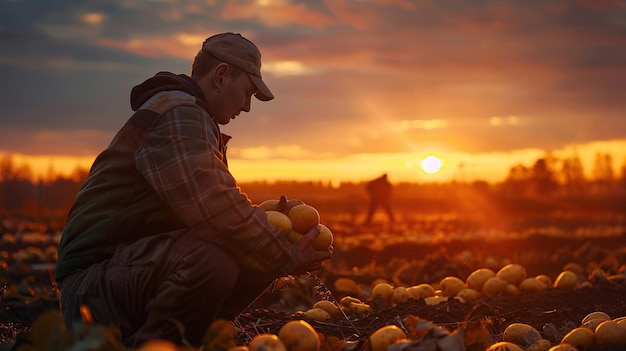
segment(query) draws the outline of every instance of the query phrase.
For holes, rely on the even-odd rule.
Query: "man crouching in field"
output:
[[[65,325],[71,329],[74,322],[81,320],[80,307],[87,306],[97,324],[115,324],[121,331],[124,343],[132,348],[150,339],[166,339],[181,344],[183,339],[172,319],[182,323],[187,331],[183,338],[198,347],[210,324],[217,318],[232,319],[256,298],[277,277],[318,269],[332,255],[332,247],[325,251],[315,250],[310,244],[320,229],[314,228],[296,244],[291,244],[282,233],[268,222],[265,212],[251,203],[245,194],[241,193],[227,167],[226,144],[230,137],[220,133],[220,128],[242,112],[249,112],[252,95],[264,102],[274,97],[261,78],[261,55],[257,47],[239,34],[223,33],[207,38],[192,65],[191,76],[160,72],[131,90],[131,107],[135,112],[95,161],[70,211],[60,244],[55,276],[61,290],[61,308]]]

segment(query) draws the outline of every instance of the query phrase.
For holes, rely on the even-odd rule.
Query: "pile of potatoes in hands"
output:
[[[283,195],[278,199],[272,199],[266,200],[259,204],[259,207],[265,211],[270,223],[281,230],[290,242],[295,243],[299,241],[301,237],[316,226],[318,226],[320,231],[311,244],[317,250],[327,250],[333,243],[333,235],[329,228],[320,222],[320,213],[312,206],[307,204],[300,200],[294,199],[289,200]]]

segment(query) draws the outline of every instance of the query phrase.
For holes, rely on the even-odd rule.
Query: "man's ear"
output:
[[[219,89],[224,85],[224,81],[228,74],[230,68],[228,64],[224,63],[219,63],[214,69],[213,82],[216,88]]]

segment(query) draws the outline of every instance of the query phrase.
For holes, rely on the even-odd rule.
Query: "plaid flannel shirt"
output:
[[[181,104],[176,97],[196,100],[185,92],[170,92],[158,93],[141,108],[155,109],[163,114],[149,132],[144,142],[135,155],[134,161],[137,169],[159,195],[188,226],[200,237],[221,247],[234,256],[245,268],[255,271],[279,274],[289,273],[298,263],[298,253],[295,246],[277,229],[268,222],[265,212],[252,204],[246,195],[242,193],[226,164],[224,135],[220,133],[219,126],[204,109],[193,103]]]

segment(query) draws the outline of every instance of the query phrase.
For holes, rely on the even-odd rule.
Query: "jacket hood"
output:
[[[189,76],[182,74],[177,75],[169,72],[160,72],[155,75],[132,89],[130,97],[131,107],[133,111],[137,110],[150,98],[157,93],[164,91],[170,91],[177,90],[186,92],[194,96],[201,105],[208,111],[207,105],[201,90],[200,88]]]

